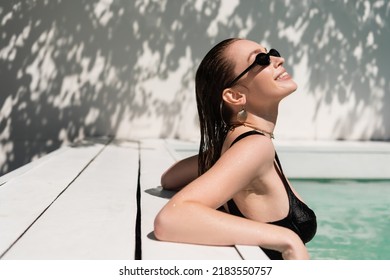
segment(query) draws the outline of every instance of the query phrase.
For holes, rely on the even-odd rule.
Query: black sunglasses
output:
[[[231,82],[227,85],[227,88],[231,87],[243,76],[256,65],[265,66],[270,65],[270,56],[281,57],[280,53],[275,49],[271,49],[268,53],[261,53],[257,54],[254,62],[239,75]]]

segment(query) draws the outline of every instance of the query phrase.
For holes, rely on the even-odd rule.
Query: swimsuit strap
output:
[[[244,138],[251,135],[261,135],[265,136],[265,134],[255,130],[250,130],[252,131],[249,131],[239,135],[232,143],[230,146],[230,147],[234,145],[235,143]]]
[[[284,174],[283,171],[280,161],[276,152],[275,150],[275,159],[278,166],[282,174]]]
[[[294,205],[296,205],[296,200],[300,201],[296,196],[292,190],[283,171],[280,161],[276,152],[275,150],[275,160],[278,167],[280,171],[280,177],[286,190],[289,203],[289,209],[287,217],[285,219],[291,217]],[[298,230],[295,232],[300,232],[298,228],[295,228]],[[295,226],[294,222],[293,225]]]
[[[280,176],[285,187],[288,193],[291,192],[292,194],[292,191],[290,187],[286,177],[283,171],[280,161],[276,152],[275,150],[275,160],[277,165],[279,169],[281,174],[280,175],[282,176]],[[290,200],[290,197],[289,198]]]

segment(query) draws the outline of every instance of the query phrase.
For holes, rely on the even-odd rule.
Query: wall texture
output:
[[[194,90],[194,75],[199,62],[212,45],[228,37],[244,37],[278,49],[286,59],[286,67],[299,85],[299,89],[282,102],[276,134],[279,139],[364,140],[390,140],[390,26],[390,2],[382,0],[346,0],[342,1],[300,0],[269,1],[265,0],[226,1],[186,0],[145,1],[108,0],[14,0],[0,2],[0,174],[5,173],[67,143],[91,136],[112,135],[120,138],[171,137],[193,139],[198,137],[198,131]]]

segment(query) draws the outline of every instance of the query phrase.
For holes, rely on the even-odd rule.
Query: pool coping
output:
[[[285,173],[290,179],[313,180],[323,179],[338,180],[390,180],[390,142],[374,141],[300,141],[274,140],[275,148],[281,160]],[[173,139],[166,139],[166,141],[173,151],[178,154],[178,159],[192,154],[196,154],[198,147],[198,143],[195,139],[186,141]]]

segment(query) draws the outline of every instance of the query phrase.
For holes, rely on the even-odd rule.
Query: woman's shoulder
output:
[[[249,145],[247,144],[255,145],[259,148],[271,149],[274,153],[274,148],[273,143],[270,137],[267,135],[259,131],[255,130],[238,130],[240,131],[235,131],[230,134],[228,134],[225,140],[224,147],[227,150],[231,148],[240,144],[245,143],[245,146]]]
[[[233,133],[226,138],[225,145],[225,149],[224,153],[229,154],[236,155],[242,159],[246,158],[256,160],[254,161],[260,164],[267,162],[273,162],[275,157],[275,149],[272,140],[266,135],[260,132],[253,130],[249,130],[247,131],[241,131],[237,133]]]

